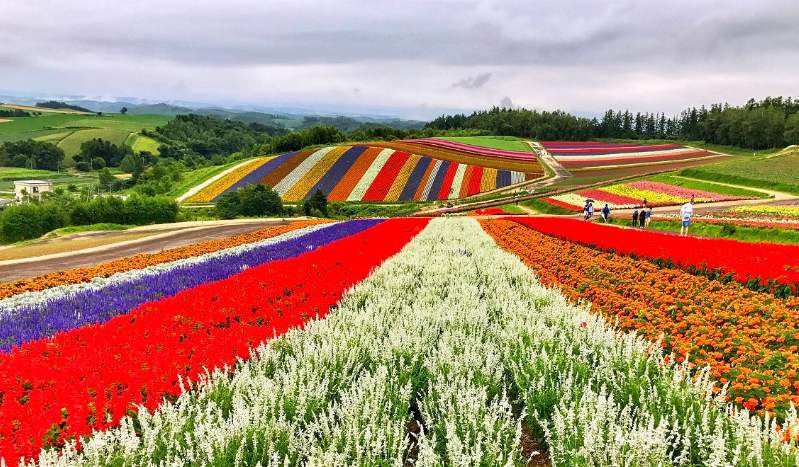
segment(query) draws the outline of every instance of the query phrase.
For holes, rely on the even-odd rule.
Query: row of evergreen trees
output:
[[[670,139],[694,141],[756,149],[778,148],[790,144],[799,144],[799,100],[780,97],[768,97],[761,101],[751,100],[741,107],[736,107],[725,104],[715,104],[710,107],[690,108],[673,117],[668,117],[663,113],[636,113],[608,110],[601,119],[582,118],[560,111],[551,112],[520,109],[494,108],[488,111],[475,112],[468,116],[463,114],[439,117],[428,124],[425,128],[446,131],[461,129],[481,130],[492,134],[523,137],[546,141],[557,140],[584,140],[597,138],[612,139]]]

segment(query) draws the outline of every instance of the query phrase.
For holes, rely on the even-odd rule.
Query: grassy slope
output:
[[[794,148],[775,154],[751,156],[717,164],[681,171],[686,176],[702,179],[782,191],[794,194],[799,194],[799,149]]]
[[[146,151],[152,154],[157,154],[161,144],[157,141],[149,137],[135,134],[130,135],[134,138],[129,138],[129,142],[126,144],[129,144],[135,152],[141,152]]]
[[[529,200],[523,201],[519,203],[537,212],[542,214],[565,215],[573,215],[578,213],[558,206],[551,205],[545,202],[541,201],[537,199],[531,199]]]
[[[441,140],[453,141],[471,145],[489,148],[505,150],[510,150],[526,152],[532,152],[530,146],[522,140],[514,137],[492,136],[486,136],[484,137],[448,137],[436,138]]]
[[[762,199],[766,199],[770,197],[762,192],[733,187],[726,186],[694,179],[687,179],[681,176],[677,176],[673,173],[653,175],[642,180],[660,182],[675,186],[684,187],[690,189],[701,190],[731,196],[741,196]]]
[[[94,132],[80,133],[79,130],[99,129],[108,131],[103,138],[116,141],[124,135],[122,142],[132,133],[137,133],[146,128],[151,130],[158,126],[162,126],[170,121],[172,117],[161,115],[130,115],[108,114],[101,117],[88,115],[64,114],[50,114],[39,117],[17,118],[0,126],[0,144],[7,141],[16,141],[30,139],[56,140],[65,144],[66,150],[77,152],[74,148],[78,148],[83,141],[96,137]],[[70,138],[70,142],[63,142],[66,138]],[[68,132],[79,133],[67,135]]]
[[[766,229],[750,227],[737,226],[733,229],[728,228],[726,230],[723,225],[698,222],[693,222],[688,232],[692,235],[720,238],[727,238],[750,242],[770,242],[788,244],[799,244],[799,231],[776,229]],[[651,221],[650,228],[655,229],[679,232],[681,225],[680,221],[676,220],[670,221],[653,221]]]
[[[25,179],[50,179],[67,177],[68,175],[64,173],[60,173],[52,171],[21,168],[0,167],[0,181],[9,181]]]
[[[183,194],[193,187],[202,183],[206,180],[216,175],[229,168],[244,162],[244,159],[220,166],[205,167],[183,173],[183,177],[179,183],[178,181],[166,195],[172,197],[177,197]]]
[[[79,130],[66,137],[59,142],[58,147],[64,150],[66,157],[64,162],[66,166],[70,166],[71,156],[78,154],[82,143],[99,138],[117,145],[123,145],[130,135],[129,131],[111,128],[101,128],[97,129],[89,129]]]

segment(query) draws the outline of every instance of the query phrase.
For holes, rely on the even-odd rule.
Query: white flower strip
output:
[[[336,147],[326,147],[316,151],[303,161],[285,177],[275,184],[274,190],[278,192],[281,196],[303,177],[307,172],[329,152],[333,150]]]
[[[427,180],[421,196],[419,201],[427,201],[436,177],[443,163],[443,160],[436,160],[433,168]]]
[[[511,171],[511,185],[521,183],[525,181],[525,173],[516,171]]]
[[[335,224],[329,223],[309,226],[256,242],[225,249],[199,256],[183,259],[119,273],[106,277],[97,277],[88,282],[59,286],[36,292],[26,292],[0,300],[0,319],[9,315],[14,309],[22,306],[39,305],[52,300],[87,290],[97,290],[108,286],[130,281],[143,277],[160,274],[179,267],[188,266],[226,256],[239,254],[255,248],[274,244],[293,239]]]
[[[119,427],[86,439],[81,453],[71,449],[41,453],[40,466],[252,465],[269,466],[299,465],[326,466],[404,465],[411,446],[419,447],[415,466],[452,465],[522,465],[520,450],[521,423],[530,423],[543,431],[554,466],[660,466],[683,465],[728,466],[794,466],[799,460],[791,447],[780,445],[773,421],[752,417],[744,410],[734,413],[720,401],[723,394],[712,398],[706,372],[694,382],[684,367],[665,365],[656,345],[632,335],[621,335],[598,316],[568,304],[556,291],[544,289],[519,259],[501,250],[472,219],[436,219],[401,252],[350,292],[325,320],[318,320],[258,348],[250,361],[240,363],[232,374],[215,371],[195,391],[184,392],[175,404],[164,404],[156,414],[140,413],[137,425],[125,418]],[[412,435],[406,430],[412,418],[421,425],[421,432]],[[799,428],[794,413],[786,430]]]
[[[368,189],[377,177],[380,171],[395,151],[391,149],[383,149],[377,156],[370,166],[358,182],[349,196],[348,196],[347,201],[360,201],[366,193]]]
[[[461,188],[466,170],[468,166],[465,164],[458,164],[448,196],[448,199],[455,199],[459,197]]]

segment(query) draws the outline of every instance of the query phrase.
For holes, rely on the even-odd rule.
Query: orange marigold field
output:
[[[709,365],[713,376],[722,384],[729,384],[728,397],[749,410],[785,412],[791,403],[799,407],[799,359],[796,351],[799,344],[799,311],[771,294],[755,292],[734,283],[725,284],[675,269],[661,268],[649,262],[596,251],[570,242],[545,235],[510,220],[485,220],[480,223],[502,248],[517,255],[537,273],[542,283],[550,287],[559,287],[564,295],[574,302],[589,301],[593,310],[600,312],[621,329],[637,332],[652,339],[663,338],[663,346],[681,362],[687,356],[691,363],[702,366]]]
[[[20,279],[13,282],[0,284],[0,299],[8,297],[28,291],[39,291],[58,286],[86,282],[96,277],[106,277],[118,273],[211,253],[216,251],[262,240],[286,233],[298,229],[330,221],[309,220],[305,221],[294,222],[288,225],[265,228],[228,238],[203,242],[196,244],[166,250],[152,254],[141,254],[112,261],[89,267],[76,268],[66,271],[62,271],[45,274],[29,279]]]

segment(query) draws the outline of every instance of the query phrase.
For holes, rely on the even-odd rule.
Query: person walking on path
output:
[[[587,200],[583,209],[584,220],[588,220],[589,204]]]
[[[604,207],[601,211],[601,215],[603,220],[603,223],[608,223],[609,213],[610,215],[610,209],[607,203]]]
[[[692,207],[692,203],[690,201],[681,206],[681,214],[682,224],[680,232],[680,236],[687,236],[691,218],[693,211]]]
[[[590,221],[592,217],[594,214],[594,208],[592,203],[589,203],[588,212],[588,220]]]
[[[650,205],[647,210],[646,217],[646,227],[649,228],[650,220],[651,222],[652,213],[652,209],[651,205]]]
[[[638,224],[639,214],[638,208],[636,207],[632,215],[632,225],[633,227],[637,227]]]

